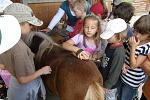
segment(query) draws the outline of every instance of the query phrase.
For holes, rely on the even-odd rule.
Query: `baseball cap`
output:
[[[104,14],[104,10],[103,5],[99,2],[94,4],[90,7],[90,11],[97,15],[100,14],[102,17]]]
[[[111,38],[114,34],[119,33],[123,31],[127,28],[127,24],[126,23],[123,19],[119,18],[111,20],[107,23],[105,30],[100,36],[102,39],[107,39]]]
[[[30,7],[27,6],[23,4],[19,3],[14,3],[8,6],[4,9],[4,15],[14,15],[12,16],[16,17],[16,19],[20,22],[18,23],[23,22],[27,22],[33,25],[38,26],[40,26],[44,23],[42,21],[36,18],[33,12]]]
[[[8,0],[0,0],[0,13],[3,13],[3,10],[9,5],[13,3],[12,1]]]
[[[20,39],[21,35],[21,29],[18,21],[14,16],[10,15],[1,15],[0,18],[0,54],[1,54],[6,51],[13,47]]]

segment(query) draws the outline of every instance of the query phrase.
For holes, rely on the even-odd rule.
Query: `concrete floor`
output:
[[[59,96],[54,94],[53,94],[47,90],[46,91],[46,100],[60,100]],[[39,92],[39,96],[38,100],[44,100],[40,97],[40,93]]]
[[[51,93],[48,91],[47,90],[46,100],[60,100],[59,96],[56,95]]]

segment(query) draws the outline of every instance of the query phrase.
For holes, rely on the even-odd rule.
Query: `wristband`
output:
[[[85,51],[83,49],[79,49],[76,53],[76,57],[77,56],[83,51]]]

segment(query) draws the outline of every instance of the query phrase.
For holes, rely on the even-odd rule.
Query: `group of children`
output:
[[[138,19],[134,24],[133,28],[132,28],[128,25],[134,13],[134,7],[129,3],[123,2],[116,6],[113,12],[114,19],[111,20],[107,22],[103,28],[101,23],[105,22],[105,21],[102,17],[104,13],[104,7],[101,2],[99,2],[93,5],[90,7],[91,14],[85,16],[85,12],[84,15],[85,17],[79,20],[83,20],[82,24],[82,30],[77,34],[67,41],[62,45],[63,48],[70,51],[75,52],[77,57],[82,60],[82,59],[87,60],[87,59],[91,60],[95,60],[101,56],[98,66],[101,73],[103,77],[104,84],[105,98],[107,100],[131,100],[135,97],[137,96],[137,91],[140,85],[144,80],[145,79],[145,75],[142,69],[142,64],[147,58],[147,56],[150,52],[150,29],[149,25],[150,15],[145,15]],[[75,9],[75,13],[80,19],[79,15],[82,16],[82,13],[78,13],[77,14],[77,9]],[[98,54],[101,50],[103,45],[104,47],[104,52],[99,55]],[[76,8],[80,8],[79,11],[83,10],[84,9],[80,5],[76,5],[77,6]],[[76,0],[75,3],[80,1]],[[98,6],[95,9],[94,6]]]
[[[90,7],[89,3],[85,0],[67,0],[62,3],[57,13],[52,20],[48,28],[39,31],[44,31],[48,32],[53,29],[56,24],[55,18],[60,19],[65,12],[68,17],[68,25],[72,26],[74,30],[69,33],[70,39],[63,43],[62,47],[67,50],[74,52],[79,59],[84,60],[90,60],[98,62],[98,67],[103,77],[103,83],[105,94],[105,100],[132,100],[137,94],[137,90],[139,86],[143,81],[145,77],[144,71],[148,76],[150,72],[147,71],[150,64],[149,59],[148,61],[147,56],[150,52],[150,15],[145,15],[138,19],[134,24],[133,30],[128,24],[134,13],[134,7],[129,3],[123,2],[116,6],[113,12],[114,19],[107,21],[106,19],[108,11],[103,1],[94,4]],[[8,25],[12,32],[7,32],[5,28],[0,27],[0,40],[1,38],[0,47],[0,68],[5,70],[5,66],[12,76],[9,83],[8,98],[12,98],[9,100],[19,100],[30,99],[37,100],[37,91],[40,87],[44,97],[45,91],[41,80],[40,75],[50,74],[51,70],[50,66],[46,66],[36,72],[33,60],[33,55],[30,49],[26,45],[21,38],[21,35],[27,35],[30,31],[33,25],[38,26],[42,26],[43,22],[37,19],[34,15],[32,11],[28,6],[18,3],[14,3],[5,8],[3,17],[0,17],[3,21],[6,18],[14,20],[14,27],[12,28]],[[142,96],[148,99],[148,94],[147,90]],[[12,38],[10,34],[16,34],[17,38],[16,37]],[[10,39],[16,42],[6,42]],[[16,22],[13,16],[18,20]],[[17,31],[13,29],[18,29],[18,33]],[[8,38],[3,37],[7,35]],[[5,47],[7,45],[10,47]],[[5,38],[6,41],[3,41]],[[10,45],[6,44],[9,43]],[[6,48],[8,49],[1,49]],[[148,85],[144,86],[147,87]]]

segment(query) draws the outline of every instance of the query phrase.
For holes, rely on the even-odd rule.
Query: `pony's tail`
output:
[[[92,82],[94,83],[90,84],[85,97],[84,100],[104,100],[104,90],[103,89],[98,82]]]

